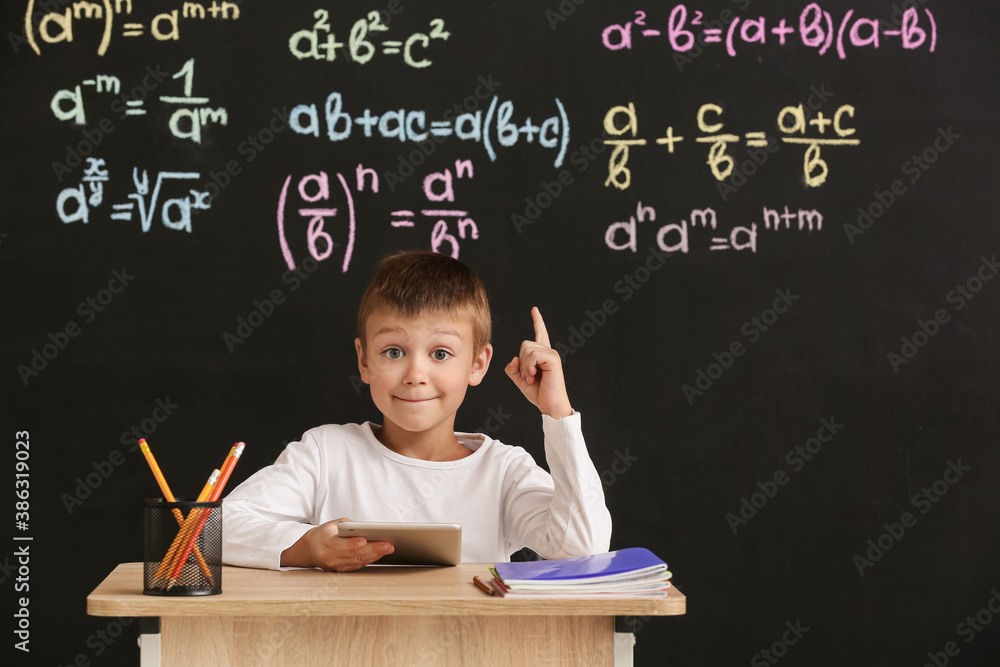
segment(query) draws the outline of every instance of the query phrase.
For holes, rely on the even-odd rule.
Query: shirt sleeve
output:
[[[545,455],[551,474],[538,467],[527,453],[513,461],[507,472],[504,494],[504,522],[514,543],[527,546],[547,558],[573,557],[607,552],[610,546],[611,518],[606,505],[601,480],[587,450],[582,432],[580,414],[575,411],[573,415],[557,420],[542,414]]]
[[[316,501],[319,480],[324,479],[325,467],[317,441],[307,432],[302,441],[289,444],[273,464],[258,471],[230,493],[223,502],[223,562],[230,565],[268,569],[281,569],[280,562],[281,553],[300,539],[312,527],[316,512]]]

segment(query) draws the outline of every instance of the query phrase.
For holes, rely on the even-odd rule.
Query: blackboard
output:
[[[480,273],[492,300],[498,361],[505,362],[531,333],[530,306],[539,305],[559,350],[614,520],[613,547],[647,546],[668,561],[690,604],[686,618],[628,620],[637,635],[636,664],[946,664],[975,665],[1000,655],[996,419],[1000,296],[994,219],[998,9],[930,0],[616,5],[583,0],[489,3],[411,2],[282,3],[22,2],[5,4],[2,262],[6,547],[0,556],[9,650],[19,664],[135,664],[137,622],[85,616],[84,598],[118,562],[141,560],[141,501],[159,494],[135,443],[144,434],[178,495],[194,494],[234,441],[248,443],[233,484],[272,461],[284,445],[317,424],[379,418],[359,381],[352,345],[357,301],[379,257],[414,247],[456,254]],[[458,424],[542,454],[539,417],[496,366],[459,412]],[[13,648],[24,624],[30,654]]]

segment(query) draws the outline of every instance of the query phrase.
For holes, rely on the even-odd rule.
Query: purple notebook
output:
[[[621,550],[588,556],[538,561],[494,564],[494,568],[500,579],[506,584],[532,583],[536,584],[553,583],[579,584],[631,580],[637,577],[666,572],[667,564],[646,548],[628,548]]]

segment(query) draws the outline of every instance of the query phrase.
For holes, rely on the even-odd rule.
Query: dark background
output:
[[[430,248],[434,220],[420,216],[423,178],[471,159],[475,177],[454,180],[455,199],[432,207],[467,210],[480,234],[460,241],[460,258],[478,271],[491,294],[497,366],[458,413],[458,428],[484,431],[542,457],[540,419],[500,368],[531,333],[530,306],[538,305],[564,358],[571,399],[579,412],[615,523],[612,547],[646,546],[668,561],[689,603],[685,617],[636,619],[636,664],[769,664],[762,649],[790,664],[924,665],[931,654],[957,665],[993,664],[1000,652],[1000,622],[986,606],[1000,585],[997,426],[1000,282],[974,280],[996,254],[995,205],[998,10],[987,3],[824,3],[836,30],[849,9],[890,29],[912,4],[929,34],[928,9],[937,23],[937,48],[902,49],[900,36],[880,35],[880,45],[818,53],[793,32],[782,47],[770,32],[765,44],[700,44],[678,61],[666,35],[670,3],[631,8],[596,2],[327,3],[332,31],[341,42],[368,12],[382,10],[390,30],[371,37],[379,50],[369,62],[296,60],[287,50],[290,35],[313,26],[320,3],[241,3],[238,21],[180,19],[178,41],[155,41],[147,25],[180,3],[136,2],[131,20],[147,24],[145,35],[124,38],[118,16],[106,55],[97,56],[101,22],[75,19],[72,42],[42,45],[38,56],[23,42],[25,2],[4,5],[2,223],[4,423],[8,545],[0,553],[9,643],[14,623],[17,535],[30,535],[31,654],[10,650],[20,665],[135,664],[137,623],[86,616],[85,597],[120,562],[141,560],[141,499],[160,495],[129,429],[144,430],[176,495],[194,495],[236,439],[249,446],[231,485],[272,461],[286,443],[317,424],[380,418],[354,377],[354,313],[376,260],[397,249]],[[340,143],[283,130],[251,153],[244,143],[297,104],[322,104],[338,90],[348,113],[425,110],[430,123],[458,104],[486,113],[492,94],[514,103],[513,122],[542,124],[563,103],[571,125],[566,161],[557,169],[554,151],[522,139],[490,161],[482,143],[448,138],[422,153],[416,143],[354,134]],[[130,202],[133,170],[198,172],[196,180],[167,182],[159,201],[219,185],[230,160],[240,169],[204,210],[192,211],[191,232],[111,219],[112,204]],[[852,104],[858,145],[821,147],[829,172],[824,185],[809,188],[802,177],[806,146],[784,144],[775,123],[781,109],[803,104],[810,120]],[[204,127],[201,144],[173,137],[167,124],[176,107],[158,97],[183,94],[181,78],[140,89],[149,71],[173,74],[194,57],[194,94],[228,110],[228,124]],[[287,274],[276,227],[279,192],[290,175],[287,234],[297,263],[308,257],[300,206],[338,207],[325,227],[339,247],[299,283]],[[60,176],[53,167],[75,149],[105,160],[110,179],[88,222],[61,223],[55,205],[61,190],[80,185],[85,163]],[[87,124],[58,121],[49,107],[54,94],[100,74],[119,76],[123,93],[139,88],[147,115],[121,119],[111,95],[82,86]],[[642,145],[630,152],[631,187],[605,187],[611,150],[600,142],[608,109],[634,103]],[[689,5],[688,22],[760,18],[797,27],[806,3],[742,1]],[[719,230],[690,229],[690,246],[647,275],[643,268],[661,228],[704,208],[717,211]],[[719,105],[737,170],[721,191],[694,117],[706,103]],[[419,70],[381,52],[381,43],[427,32],[438,17],[451,35],[421,50],[433,63]],[[30,529],[13,528],[16,432],[30,432]],[[352,259],[343,272],[348,204],[335,174],[351,183],[358,163],[379,173],[380,193],[352,191],[357,223]],[[660,37],[635,36],[632,50],[609,51],[600,44],[604,27],[634,20],[639,8]],[[609,249],[603,240],[609,224],[634,217],[639,201],[657,216],[637,224],[636,252]],[[763,208],[820,211],[822,230],[764,229]],[[228,348],[224,339],[275,289],[286,298],[245,341]],[[757,223],[757,251],[709,250],[711,237]],[[22,370],[71,321],[80,329],[37,375],[22,379]],[[305,205],[294,190],[300,178],[321,171],[331,178],[330,201]],[[83,307],[121,270],[134,278],[97,313]],[[826,419],[841,426],[811,459],[795,458]],[[772,142],[755,163],[743,135],[762,130]],[[900,192],[866,229],[858,227],[859,207],[877,214],[896,180]],[[669,127],[684,138],[672,155],[652,141]],[[392,211],[418,211],[413,229],[391,227]],[[915,334],[920,347],[907,363],[890,363]],[[702,372],[715,377],[702,395],[684,394]],[[776,289],[798,297],[775,320]],[[887,533],[906,511],[914,518],[899,538]],[[930,337],[917,332],[941,309],[945,315]],[[790,646],[786,623],[809,629]],[[971,278],[972,300],[954,296]],[[481,80],[496,87],[477,101]],[[734,341],[744,354],[725,358]]]

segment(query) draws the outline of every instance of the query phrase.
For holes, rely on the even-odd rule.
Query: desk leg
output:
[[[636,641],[634,633],[630,632],[615,632],[614,637],[615,654],[614,657],[614,667],[634,667],[633,649]]]
[[[161,667],[161,648],[160,617],[140,617],[140,635],[139,639],[140,655],[140,667]]]
[[[331,666],[371,665],[461,667],[508,665],[613,667],[615,659],[615,636],[612,617],[566,616],[382,616],[310,617],[163,617],[162,622],[163,667],[203,664],[249,667],[321,664]]]

